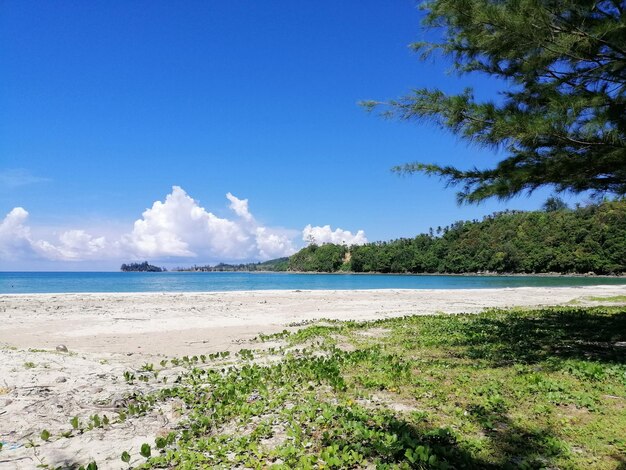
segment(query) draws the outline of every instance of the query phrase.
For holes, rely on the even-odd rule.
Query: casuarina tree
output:
[[[442,166],[420,162],[404,164],[393,169],[401,173],[422,173],[441,176],[448,184],[460,186],[459,201],[473,203],[492,197],[503,199],[544,186],[560,191],[626,194],[626,5],[625,1],[543,0],[430,0],[426,4],[425,26],[437,28],[443,33],[441,42],[423,42],[412,45],[424,58],[434,52],[452,59],[454,69],[461,74],[482,73],[502,80],[504,91],[491,101],[478,101],[470,88],[457,95],[448,95],[437,89],[418,89],[400,99],[384,103],[364,102],[369,108],[382,108],[385,115],[403,120],[429,121],[472,143],[502,150],[504,156],[495,167],[479,169],[476,162]]]

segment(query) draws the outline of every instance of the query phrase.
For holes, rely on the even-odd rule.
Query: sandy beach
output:
[[[0,315],[2,319],[0,343],[22,349],[31,348],[47,349],[63,343],[73,351],[88,352],[159,354],[168,355],[193,354],[231,349],[234,341],[248,339],[260,332],[269,333],[282,330],[290,324],[319,319],[368,320],[416,314],[478,312],[485,308],[521,306],[529,307],[561,304],[576,301],[585,303],[587,297],[607,297],[626,294],[626,286],[595,286],[585,287],[482,289],[460,289],[454,290],[266,291],[203,293],[164,293],[44,294],[0,295]]]
[[[105,431],[98,428],[74,435],[71,439],[55,438],[43,443],[39,435],[44,428],[56,437],[71,429],[69,418],[79,416],[83,420],[94,414],[113,416],[121,401],[130,394],[154,390],[157,385],[139,382],[129,383],[123,377],[125,371],[139,371],[143,364],[159,362],[161,358],[252,348],[250,340],[260,333],[271,333],[297,327],[298,323],[320,319],[367,320],[417,314],[478,312],[489,307],[536,307],[561,304],[598,305],[591,297],[626,296],[626,286],[594,286],[588,287],[489,289],[479,290],[378,290],[356,291],[267,291],[215,293],[55,294],[0,295],[0,442],[4,443],[0,455],[0,469],[27,469],[42,464],[60,466],[97,460],[99,468],[128,468],[120,459],[120,449],[135,449],[131,462],[141,462],[135,451],[144,442],[154,442],[155,436],[165,434],[175,426],[178,414],[173,404],[115,425]],[[56,352],[55,346],[66,345],[70,352]],[[165,373],[175,378],[178,371],[174,368]]]

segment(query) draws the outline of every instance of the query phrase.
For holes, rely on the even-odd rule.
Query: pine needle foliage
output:
[[[427,11],[425,26],[444,30],[442,43],[423,42],[412,45],[424,58],[435,52],[453,60],[453,69],[460,74],[478,73],[501,79],[507,86],[497,100],[478,102],[470,88],[457,95],[447,95],[436,89],[418,89],[399,99],[385,103],[363,102],[367,108],[384,108],[384,115],[402,120],[431,122],[467,141],[486,147],[503,150],[505,157],[493,168],[479,169],[475,166],[468,170],[419,162],[398,166],[393,169],[403,174],[422,173],[439,176],[450,185],[460,185],[459,203],[476,203],[492,197],[506,199],[547,185],[560,191],[626,194],[626,2],[615,0],[429,0],[423,6]]]

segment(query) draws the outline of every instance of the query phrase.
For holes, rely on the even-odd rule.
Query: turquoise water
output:
[[[0,272],[0,293],[62,293],[85,292],[204,292],[260,290],[276,289],[285,290],[304,290],[391,289],[451,289],[474,288],[585,286],[592,285],[626,285],[626,278],[511,276],[449,276],[427,275],[379,275],[264,273],[202,273],[180,272],[151,273],[91,272]]]

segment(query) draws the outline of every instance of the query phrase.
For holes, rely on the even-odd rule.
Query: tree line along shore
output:
[[[575,274],[618,275],[626,272],[626,200],[605,201],[571,209],[558,200],[551,198],[542,211],[504,211],[487,216],[482,220],[458,221],[448,226],[434,228],[413,238],[407,238],[349,246],[329,243],[321,244],[313,242],[290,257],[255,263],[205,265],[174,269],[174,271],[215,272],[287,272],[430,274],[477,274],[481,273],[516,274]],[[165,271],[145,262],[122,265],[122,271]]]
[[[332,244],[319,245],[311,244],[289,258],[289,270],[296,271],[377,273],[445,273],[454,274],[486,272],[532,274],[538,273],[605,274],[620,274],[626,272],[626,200],[615,200],[570,209],[562,205],[548,204],[546,210],[529,212],[507,211],[487,216],[482,220],[460,221],[446,227],[439,227],[409,239],[405,238],[350,247]]]

